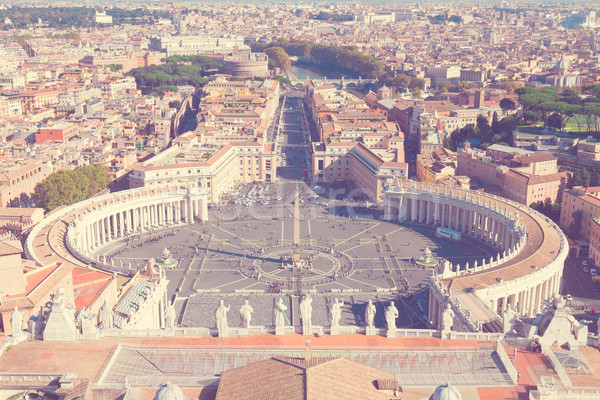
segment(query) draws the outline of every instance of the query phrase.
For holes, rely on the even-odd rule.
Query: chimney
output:
[[[311,359],[311,342],[308,338],[305,343],[305,355],[304,357],[305,361],[310,361]]]

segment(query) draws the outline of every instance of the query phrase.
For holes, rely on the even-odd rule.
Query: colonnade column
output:
[[[187,209],[187,223],[190,224],[194,222],[193,213],[193,206],[191,197],[186,199]]]
[[[125,212],[120,212],[119,215],[119,233],[121,237],[124,237],[125,235],[124,226],[124,222]]]
[[[441,205],[442,209],[441,218],[440,226],[445,227],[446,225],[446,205],[442,203]]]

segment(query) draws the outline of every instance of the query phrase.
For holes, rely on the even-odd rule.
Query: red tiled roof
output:
[[[252,399],[261,400],[265,399],[332,400],[376,399],[386,400],[390,399],[390,393],[381,390],[399,389],[394,375],[344,358],[314,358],[309,361],[302,359],[283,357],[275,357],[239,368],[223,372],[219,384],[216,400],[245,399]],[[382,387],[378,389],[374,382],[381,382]]]

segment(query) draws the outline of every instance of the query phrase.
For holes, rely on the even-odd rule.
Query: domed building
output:
[[[445,385],[441,385],[438,387],[436,389],[430,397],[429,400],[462,400],[460,393],[455,387],[448,383]]]
[[[165,385],[161,386],[154,396],[154,400],[187,400],[183,393],[179,386],[171,384],[168,381]]]

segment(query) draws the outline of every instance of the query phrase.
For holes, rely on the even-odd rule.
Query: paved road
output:
[[[590,272],[585,272],[582,264],[584,260],[571,257],[566,260],[563,275],[563,286],[561,294],[571,294],[573,298],[570,309],[573,315],[579,320],[593,321],[589,326],[589,332],[597,332],[597,328],[598,314],[592,314],[592,309],[600,311],[600,292],[593,289],[596,284],[592,281]]]
[[[283,107],[288,110],[293,109],[290,111],[284,111],[282,121],[281,144],[281,160],[278,178],[284,181],[298,181],[302,179],[304,175],[304,171],[308,169],[308,145],[305,140],[302,123],[302,110],[300,104],[300,100],[295,98],[288,98]]]

